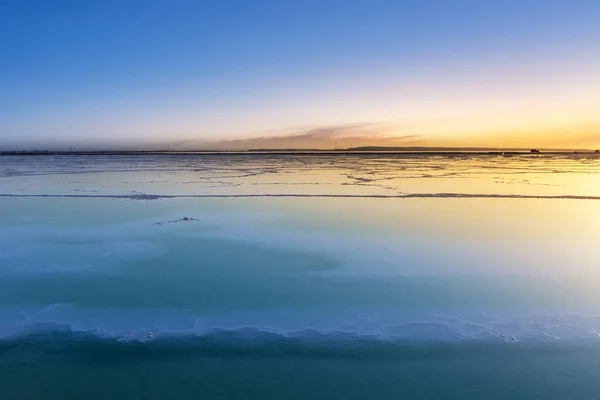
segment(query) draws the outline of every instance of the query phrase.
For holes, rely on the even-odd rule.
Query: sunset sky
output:
[[[180,1],[57,1],[9,0],[0,3],[0,149],[59,148],[71,145],[80,148],[210,148],[299,147],[332,148],[336,139],[342,147],[363,145],[600,148],[600,0],[426,0]]]

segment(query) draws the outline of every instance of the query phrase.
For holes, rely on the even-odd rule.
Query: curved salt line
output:
[[[457,193],[417,193],[394,195],[382,195],[374,194],[370,195],[348,194],[279,194],[275,193],[259,194],[191,194],[175,195],[153,194],[135,194],[113,195],[107,194],[103,195],[69,194],[22,194],[0,193],[0,197],[24,198],[28,197],[51,198],[98,198],[121,199],[148,200],[186,198],[253,198],[257,197],[306,198],[378,198],[387,199],[434,198],[465,198],[469,199],[486,198],[513,199],[552,199],[575,200],[600,200],[600,196],[582,195],[536,195],[514,194],[491,194]]]

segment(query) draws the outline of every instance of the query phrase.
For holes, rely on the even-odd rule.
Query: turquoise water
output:
[[[338,162],[325,158],[226,158],[178,157],[157,162],[155,157],[91,159],[73,157],[2,159],[0,195],[0,399],[143,398],[596,398],[600,356],[599,275],[600,202],[596,201],[597,160],[527,158],[495,166],[487,157],[444,161],[437,158],[356,158]],[[454,191],[442,191],[439,185],[450,186],[457,179]],[[442,164],[444,180],[426,176],[438,173]],[[404,192],[403,187],[431,189]]]
[[[494,346],[455,346],[401,347],[374,350],[365,346],[362,351],[338,352],[324,348],[309,350],[301,347],[276,350],[272,344],[259,349],[242,346],[227,350],[223,341],[213,344],[175,344],[173,349],[162,343],[117,345],[68,339],[64,342],[29,342],[2,348],[0,355],[3,399],[125,398],[146,399],[177,398],[276,398],[307,399],[311,398],[452,399],[458,398],[521,399],[543,398],[548,399],[592,399],[598,397],[599,347],[575,347],[555,345],[528,347],[518,344]]]

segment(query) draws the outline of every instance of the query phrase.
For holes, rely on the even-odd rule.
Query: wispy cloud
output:
[[[242,139],[216,141],[212,142],[199,140],[180,141],[170,144],[173,148],[182,150],[201,149],[216,149],[235,150],[258,149],[331,149],[335,147],[343,148],[370,145],[410,145],[420,142],[420,136],[415,134],[394,135],[394,126],[389,124],[377,123],[356,123],[304,128],[279,131],[275,134],[268,132]]]

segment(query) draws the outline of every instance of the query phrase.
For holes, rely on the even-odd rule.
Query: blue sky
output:
[[[536,132],[568,126],[596,126],[591,107],[600,84],[600,2],[591,0],[453,1],[123,1],[16,1],[0,1],[0,145],[23,146],[105,145],[109,143],[138,144],[192,140],[210,141],[270,135],[283,130],[299,131],[361,123],[385,125],[384,135],[402,135],[411,131],[443,141],[459,137],[487,143],[484,135],[509,134],[500,115],[509,115],[511,130],[523,134],[521,126]],[[565,110],[551,128],[539,124],[545,112],[556,116],[556,109]],[[498,128],[476,134],[486,117]],[[440,125],[441,119],[455,122]]]

